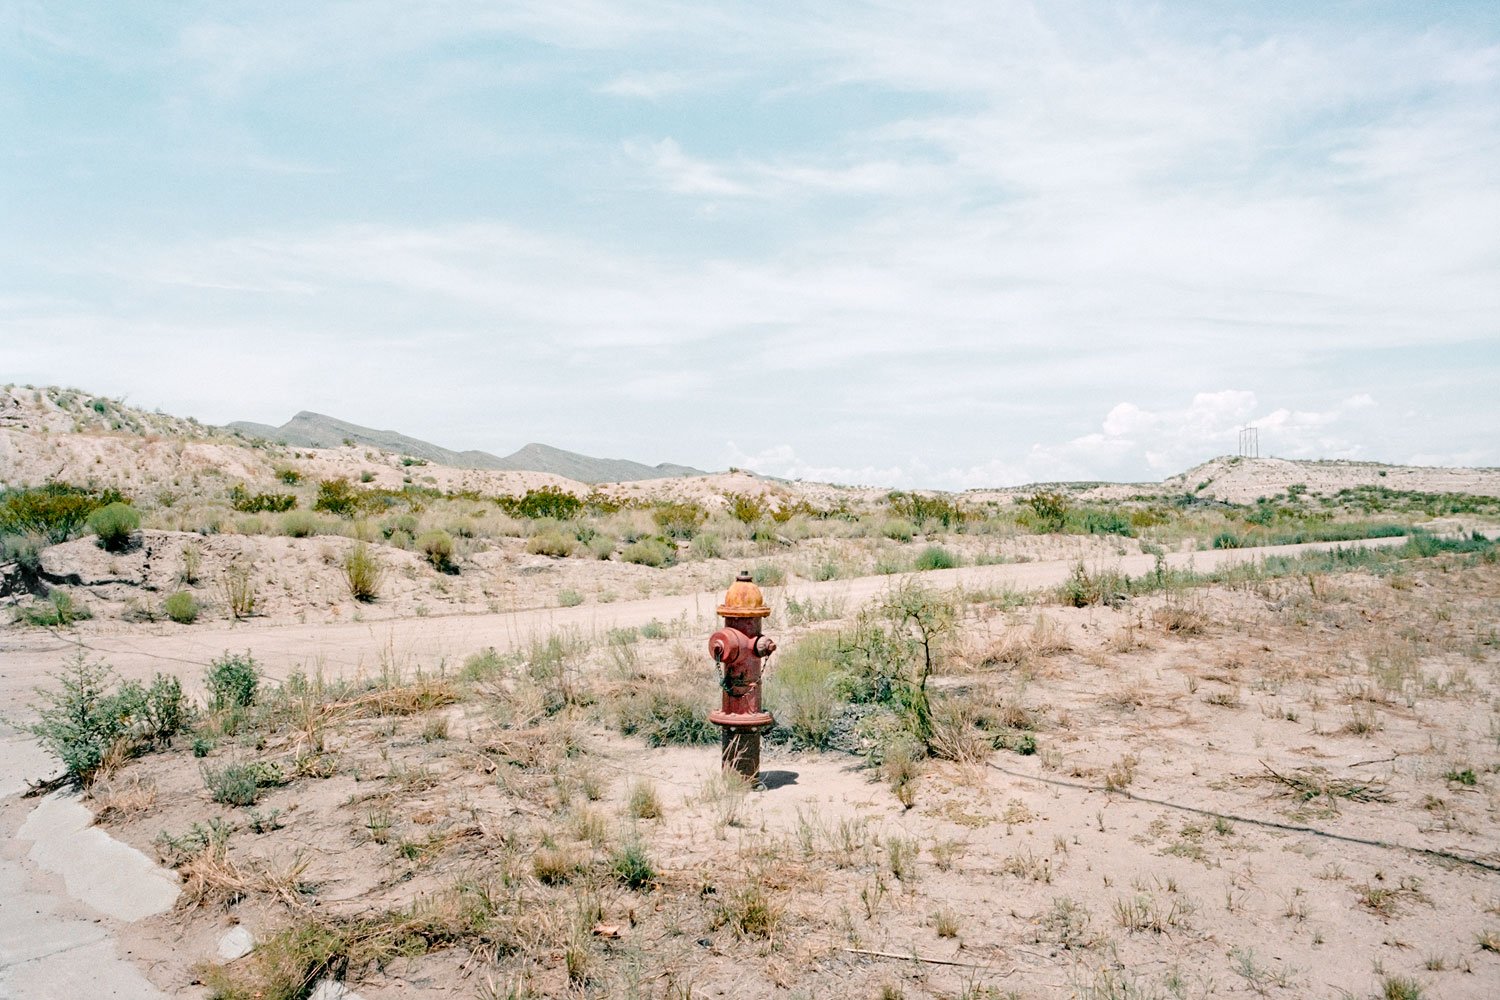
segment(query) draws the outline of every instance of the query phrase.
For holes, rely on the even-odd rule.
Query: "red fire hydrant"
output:
[[[725,625],[710,637],[709,650],[720,671],[722,694],[721,710],[709,713],[709,721],[722,727],[721,743],[722,765],[725,771],[733,770],[752,782],[756,782],[760,763],[761,733],[774,724],[774,717],[761,707],[762,660],[776,650],[775,642],[761,634],[761,620],[771,614],[760,590],[747,571],[741,571],[717,610]]]

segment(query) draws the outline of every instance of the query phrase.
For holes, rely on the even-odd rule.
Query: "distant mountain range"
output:
[[[389,430],[377,430],[305,410],[279,427],[245,421],[232,422],[227,427],[242,434],[298,447],[322,448],[337,447],[347,442],[458,468],[546,472],[587,483],[619,482],[701,475],[703,470],[667,463],[652,466],[629,460],[596,458],[532,442],[504,458],[478,449],[459,452]]]

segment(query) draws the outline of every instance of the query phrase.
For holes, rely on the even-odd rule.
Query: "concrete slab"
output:
[[[52,776],[61,772],[61,768],[57,761],[40,748],[30,736],[4,721],[0,721],[0,799],[24,791],[28,782]]]
[[[168,1000],[167,996],[150,983],[135,967],[119,958],[111,941],[101,940],[61,951],[35,960],[0,968],[0,1000],[104,1000]]]
[[[176,875],[160,867],[139,851],[92,827],[94,815],[79,801],[75,791],[59,791],[44,797],[19,829],[16,839],[33,842],[28,858],[41,869],[62,876],[69,895],[105,915],[129,922],[167,911],[175,904],[180,888]]]

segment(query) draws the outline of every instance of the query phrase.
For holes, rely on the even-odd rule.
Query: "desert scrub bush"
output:
[[[881,525],[880,532],[884,537],[904,543],[912,541],[916,532],[915,526],[909,521],[899,518],[894,518],[886,521]]]
[[[190,624],[197,620],[200,609],[197,601],[193,594],[187,591],[178,591],[168,596],[163,603],[164,613],[172,620],[180,624]]]
[[[437,571],[445,573],[456,572],[456,565],[453,560],[454,552],[454,539],[448,532],[441,530],[433,530],[425,533],[416,539],[416,547]]]
[[[677,688],[660,679],[631,685],[616,701],[614,708],[617,727],[624,735],[639,735],[651,747],[673,745],[708,745],[719,742],[719,729],[707,720],[707,713],[711,705],[707,698],[691,699],[680,693]]]
[[[770,672],[767,682],[767,704],[772,707],[780,725],[785,728],[795,744],[818,749],[827,747],[838,702],[835,692],[835,676],[838,670],[839,636],[825,632],[810,634],[777,657],[776,669]]]
[[[208,696],[208,708],[214,712],[246,708],[255,704],[258,692],[260,672],[249,651],[243,654],[226,653],[211,662],[205,673],[204,681]]]
[[[65,541],[80,532],[91,514],[112,503],[125,502],[127,498],[115,489],[93,490],[60,483],[49,483],[41,487],[0,490],[0,534],[37,535],[54,544]]]
[[[229,489],[227,495],[233,510],[245,513],[278,513],[290,511],[297,506],[297,497],[293,494],[264,493],[250,494],[243,484],[237,484]]]
[[[253,577],[249,566],[237,565],[226,568],[219,580],[219,591],[232,616],[237,620],[246,618],[253,614],[257,600]]]
[[[576,540],[560,531],[550,530],[533,535],[526,543],[526,552],[557,558],[564,558],[572,555],[576,549],[578,544]]]
[[[786,580],[786,571],[779,564],[767,562],[756,565],[752,571],[752,580],[759,586],[770,586],[774,587],[784,585]]]
[[[186,543],[183,548],[180,557],[181,561],[178,578],[181,583],[191,585],[198,582],[202,564],[202,549],[196,543]]]
[[[626,803],[626,814],[635,819],[658,819],[662,817],[663,810],[659,795],[654,784],[646,779],[638,779],[631,786]]]
[[[660,568],[672,564],[675,560],[676,548],[660,538],[643,538],[625,547],[621,553],[621,559],[626,562]]]
[[[131,536],[140,526],[140,515],[134,508],[122,502],[114,502],[98,509],[89,515],[88,524],[98,538],[101,546],[110,552],[121,552],[128,546]]]
[[[693,539],[691,545],[691,550],[694,557],[700,559],[713,559],[722,557],[722,545],[720,536],[714,533],[698,533]]]
[[[84,785],[91,782],[110,755],[127,756],[153,745],[166,745],[186,725],[188,713],[179,682],[159,673],[148,688],[133,680],[117,684],[113,671],[102,661],[89,662],[81,649],[60,674],[54,675],[59,687],[54,691],[39,691],[38,721],[29,729],[43,747],[62,763],[69,779]]]
[[[609,860],[609,873],[623,885],[630,889],[640,890],[652,888],[658,874],[643,845],[636,839],[615,849]]]
[[[767,894],[764,888],[757,882],[751,881],[723,893],[711,921],[712,928],[728,927],[737,937],[769,939],[774,935],[782,920],[782,909]]]
[[[215,803],[244,807],[255,805],[259,798],[263,788],[285,784],[286,780],[278,766],[264,762],[253,762],[248,764],[232,763],[219,768],[204,765],[201,770],[203,781]]]
[[[17,606],[14,619],[19,623],[41,627],[67,627],[77,621],[92,619],[92,612],[85,606],[76,602],[68,592],[55,588],[49,592],[46,600],[26,605]]]
[[[1039,491],[1021,501],[1029,508],[1032,523],[1040,533],[1058,533],[1063,531],[1071,507],[1067,496],[1057,491]]]
[[[581,605],[584,599],[583,595],[579,591],[569,588],[565,588],[559,591],[558,598],[559,605],[562,607],[575,607]]]
[[[956,568],[960,563],[959,559],[952,551],[936,545],[925,548],[914,560],[914,568],[919,571],[924,571]]]
[[[314,514],[304,511],[293,511],[285,514],[279,521],[279,532],[287,537],[302,538],[311,537],[319,534],[323,524]]]
[[[653,519],[662,533],[669,538],[691,540],[708,517],[707,511],[698,504],[690,502],[667,502],[658,505],[652,513]]]
[[[346,478],[339,477],[320,481],[318,485],[318,493],[313,505],[314,511],[324,511],[340,517],[353,517],[359,508],[361,500],[360,491],[354,488]]]
[[[287,466],[279,466],[274,470],[274,474],[278,480],[287,485],[297,485],[301,483],[303,479],[302,473],[293,467]]]
[[[583,512],[584,502],[573,494],[555,487],[543,487],[530,490],[520,497],[502,496],[495,499],[496,504],[506,513],[514,517],[522,517],[530,519],[550,518],[558,520],[570,520]]]
[[[351,595],[356,601],[367,602],[374,601],[378,596],[380,583],[384,573],[383,565],[367,543],[359,542],[346,553],[342,565],[342,570],[345,581]]]
[[[887,503],[894,514],[913,523],[920,529],[925,529],[929,523],[939,524],[946,529],[956,529],[964,524],[969,516],[957,502],[942,496],[926,496],[921,494],[896,491],[887,495]]]

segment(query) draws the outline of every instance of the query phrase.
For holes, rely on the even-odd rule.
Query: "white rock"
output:
[[[308,1000],[364,1000],[360,995],[350,990],[340,982],[330,979],[324,979],[317,983]]]
[[[255,944],[254,938],[250,931],[242,925],[237,925],[222,936],[218,942],[217,951],[218,958],[222,961],[229,962],[245,956],[254,950]]]

